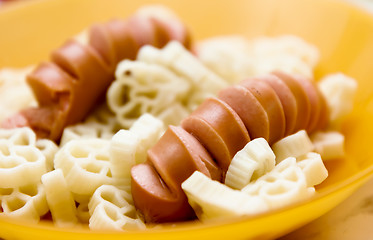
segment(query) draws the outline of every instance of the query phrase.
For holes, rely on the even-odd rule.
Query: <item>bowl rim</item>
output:
[[[312,197],[293,204],[250,216],[244,216],[222,219],[218,221],[214,221],[203,223],[198,222],[198,220],[190,222],[183,222],[175,224],[162,224],[163,227],[143,230],[125,231],[126,232],[116,231],[93,231],[85,226],[77,228],[70,228],[56,227],[53,222],[44,220],[38,223],[34,223],[21,219],[16,219],[4,216],[0,216],[0,224],[5,223],[23,228],[28,228],[32,229],[45,230],[52,232],[64,232],[86,234],[124,235],[158,233],[179,232],[220,227],[220,226],[233,225],[242,222],[249,222],[261,218],[263,219],[275,214],[280,214],[291,209],[299,208],[314,201],[322,199],[337,192],[341,192],[354,186],[356,188],[371,179],[373,175],[373,162],[371,165],[353,174],[342,181],[339,181],[327,189],[322,190]],[[28,6],[34,5],[53,0],[33,0],[34,1],[18,1],[2,5],[0,9],[0,15],[9,13]],[[365,21],[369,21],[373,24],[373,14],[365,9],[348,1],[332,0],[327,0],[339,7],[343,7],[353,9],[358,12]],[[373,96],[369,99],[373,100]]]

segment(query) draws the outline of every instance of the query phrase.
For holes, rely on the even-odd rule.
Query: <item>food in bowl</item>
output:
[[[294,36],[257,39],[252,42],[239,36],[209,39],[200,43],[193,43],[185,25],[164,7],[142,8],[126,22],[116,21],[92,27],[87,40],[71,40],[52,54],[52,61],[38,66],[26,77],[37,100],[38,106],[28,106],[3,121],[1,154],[5,157],[4,176],[8,179],[2,187],[2,215],[26,217],[38,222],[50,213],[53,221],[57,226],[74,226],[84,223],[95,229],[112,229],[121,230],[144,229],[152,223],[185,221],[198,218],[202,221],[229,216],[252,215],[298,201],[315,193],[315,186],[325,179],[328,174],[321,158],[335,159],[343,156],[343,137],[338,131],[338,123],[350,110],[350,102],[356,87],[355,81],[341,74],[327,76],[317,83],[312,78],[313,68],[317,62],[317,49]],[[244,211],[235,209],[238,202],[245,203]]]

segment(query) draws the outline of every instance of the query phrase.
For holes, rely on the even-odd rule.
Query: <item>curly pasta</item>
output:
[[[273,71],[278,70],[291,74],[299,74],[311,78],[313,77],[313,71],[319,59],[319,53],[317,48],[310,44],[295,36],[285,35],[270,38],[268,37],[259,37],[251,41],[241,36],[232,35],[230,36],[214,37],[205,40],[199,43],[196,49],[197,56],[202,62],[212,70],[231,83],[236,83],[248,77],[267,74]]]
[[[185,100],[190,89],[189,84],[184,80],[162,66],[137,61],[123,60],[118,66],[116,73],[116,79],[109,88],[107,95],[108,104],[112,111],[116,113],[117,121],[125,128],[129,128],[138,117],[145,113],[149,113],[154,116],[161,117],[164,122],[167,118],[168,114],[165,113],[169,106],[172,106]],[[178,124],[178,122],[167,122],[164,124]],[[184,111],[189,113],[186,109]],[[175,120],[180,121],[180,119]]]
[[[55,169],[62,169],[63,172],[70,190],[75,194],[80,195],[91,195],[100,186],[104,184],[114,184],[110,167],[109,154],[109,146],[110,142],[108,140],[92,138],[90,139],[80,139],[72,140],[65,144],[57,153],[55,157]],[[85,184],[80,184],[84,182]]]
[[[46,190],[46,197],[51,214],[55,225],[63,227],[72,226],[76,225],[78,223],[77,212],[74,199],[68,187],[64,177],[61,168],[53,171],[49,172],[42,176],[41,180]]]
[[[281,162],[270,172],[244,187],[241,191],[245,192],[251,196],[258,196],[269,205],[271,209],[282,207],[287,205],[310,197],[315,191],[314,187],[309,187],[307,183],[306,177],[301,168],[298,166],[294,157],[289,157]]]
[[[45,215],[49,211],[48,206],[46,200],[46,195],[44,187],[42,184],[38,183],[39,184],[34,184],[26,185],[21,187],[13,188],[0,188],[0,215],[15,218],[20,218],[32,221],[33,222],[39,222],[41,216]]]
[[[89,228],[96,230],[125,230],[146,229],[145,225],[139,218],[136,212],[136,208],[132,205],[132,200],[130,195],[126,192],[119,189],[113,186],[107,185],[103,185],[96,190],[91,199],[88,206],[91,217],[89,220]]]
[[[18,128],[16,129],[0,129],[0,187],[5,188],[14,188],[39,182],[42,175],[47,172],[46,158],[40,150],[35,146],[36,142],[36,137],[33,131],[28,128]]]

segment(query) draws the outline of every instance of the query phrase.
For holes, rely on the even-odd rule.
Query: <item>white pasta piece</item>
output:
[[[144,229],[145,225],[139,218],[133,205],[131,205],[132,201],[131,197],[128,193],[117,188],[113,186],[107,185],[103,185],[96,190],[91,199],[88,206],[91,217],[89,221],[89,228],[96,230],[127,230]]]
[[[23,186],[17,188],[17,191],[27,196],[30,196],[37,211],[40,217],[46,214],[49,210],[49,209],[46,198],[46,194],[45,190],[44,185],[40,182],[36,184],[27,185]]]
[[[273,152],[275,153],[276,157],[276,162],[278,163],[285,159],[289,157],[294,157],[296,158],[309,152],[313,150],[315,148],[314,147],[305,130],[300,130],[298,132],[281,139],[272,145]]]
[[[147,150],[151,148],[159,139],[163,133],[165,129],[163,122],[149,114],[143,114],[139,119],[135,121],[133,125],[131,126],[130,131],[134,133],[137,137],[139,141],[136,151],[136,163],[142,163],[146,161],[147,155]],[[171,114],[176,114],[175,112]]]
[[[149,47],[140,50],[138,56],[138,60],[150,63],[162,65],[176,73],[178,75],[189,81],[192,87],[190,96],[188,96],[188,105],[194,107],[200,104],[208,97],[216,95],[218,91],[227,86],[227,82],[205,66],[201,61],[194,56],[177,41],[171,41],[161,50],[157,51]]]
[[[232,35],[209,38],[203,41],[197,45],[196,51],[199,58],[204,64],[224,79],[231,83],[235,83],[249,77],[261,75],[265,75],[275,70],[279,70],[291,74],[299,74],[307,77],[312,78],[314,69],[319,60],[319,52],[317,48],[298,37],[289,35],[285,35],[277,37],[260,37],[250,41],[240,36]]]
[[[311,44],[296,36],[290,35],[283,35],[278,37],[262,37],[255,39],[251,42],[253,54],[256,62],[255,69],[256,67],[256,75],[266,74],[275,70],[280,70],[292,74],[299,74],[311,78],[313,77],[313,70],[319,60],[319,52],[317,48]]]
[[[47,171],[52,171],[54,168],[54,157],[57,152],[59,148],[54,142],[48,139],[38,139],[35,144],[36,146],[42,153],[45,157],[46,159],[46,163]]]
[[[203,221],[214,219],[257,214],[268,210],[266,203],[257,197],[253,197],[238,190],[234,190],[223,184],[217,181],[212,180],[200,172],[196,171],[186,180],[182,183],[182,187],[188,198],[189,204],[193,207],[199,219]]]
[[[124,60],[118,64],[116,72],[116,79],[109,88],[107,95],[107,101],[110,108],[116,115],[118,123],[125,128],[129,128],[135,120],[145,113],[149,113],[158,118],[167,110],[169,106],[176,102],[184,102],[190,89],[190,84],[166,68],[160,65],[136,61]],[[181,118],[174,122],[165,122],[165,124],[178,124]],[[160,119],[164,121],[167,119]]]
[[[260,198],[270,206],[270,209],[274,209],[286,206],[293,203],[306,199],[313,195],[316,189],[308,186],[305,175],[300,167],[298,166],[294,157],[289,157],[281,162],[270,172],[264,175],[255,181],[249,184],[240,191],[247,193],[250,196],[255,196]]]
[[[324,77],[318,82],[318,86],[321,92],[324,96],[329,107],[330,111],[330,125],[337,129],[338,129],[342,121],[353,109],[354,97],[356,93],[357,88],[357,84],[356,80],[341,73],[335,73]]]
[[[47,171],[46,162],[46,158],[38,148],[35,145],[36,138],[34,132],[27,128],[18,128],[14,129],[0,129],[0,188],[14,188],[25,185],[36,183],[40,181],[40,177]]]
[[[275,164],[275,156],[267,141],[263,138],[257,138],[245,144],[247,145],[243,149],[236,153],[231,162],[226,174],[225,183],[228,186],[236,189],[240,189],[247,185],[251,180],[256,179],[274,168]]]
[[[29,128],[28,127],[24,127],[22,128],[4,129],[0,128],[0,139],[2,140],[6,140],[12,145],[30,146],[34,146],[36,141],[36,136],[34,132]]]
[[[2,198],[0,201],[1,202],[0,215],[1,217],[1,215],[13,218],[24,219],[34,222],[39,222],[40,218],[40,217],[32,201],[29,201],[29,199],[27,196],[14,194],[13,195],[6,197]]]
[[[75,202],[64,178],[62,170],[58,169],[47,173],[43,175],[41,179],[46,191],[46,197],[53,220],[54,224],[61,227],[73,226],[78,223],[77,212]]]
[[[325,132],[320,131],[313,133],[310,137],[310,138],[315,148],[314,151],[320,154],[323,161],[325,161],[342,158],[346,155],[345,154],[344,145],[345,139],[344,135],[339,132],[335,131],[327,131]]]
[[[243,80],[244,79],[255,74],[255,60],[252,56],[251,51],[252,53],[250,42],[242,36],[231,35],[227,36],[212,37],[198,43],[196,50],[197,56],[206,66],[228,82],[233,84]]]
[[[26,75],[32,71],[33,67],[32,66],[24,68],[19,69],[5,68],[0,70],[0,122],[11,116],[19,111],[28,107],[36,106],[37,104],[36,100],[31,90],[26,82]]]
[[[139,139],[138,135],[129,130],[120,130],[115,134],[110,143],[110,160],[112,171],[113,178],[120,180],[116,183],[118,183],[122,186],[127,183],[129,187],[130,181],[131,176],[130,171],[132,167],[136,164],[136,155],[137,149],[140,143],[140,139]]]
[[[194,109],[197,107],[193,106],[189,106],[189,105],[186,107],[181,104],[182,103],[176,102],[168,106],[168,108],[161,113],[158,117],[160,119],[165,123],[180,123],[180,119],[184,119],[188,116],[189,116],[191,111],[188,109]],[[175,125],[177,124],[173,124],[171,125]]]
[[[297,160],[297,164],[302,170],[305,175],[307,184],[309,187],[317,185],[324,181],[328,176],[328,171],[325,166],[321,157],[319,153],[310,152],[305,155],[298,158]]]
[[[0,188],[0,215],[17,218],[23,219],[30,220],[34,222],[38,222],[41,216],[45,215],[49,209],[46,200],[46,196],[44,186],[40,183],[37,184],[27,185],[21,187],[15,188]]]
[[[90,139],[80,139],[72,140],[65,144],[57,153],[55,157],[55,169],[61,168],[63,172],[69,189],[75,194],[86,195],[91,195],[100,186],[104,184],[114,184],[110,167],[110,158],[109,153],[110,141],[102,139],[97,139],[94,138]]]
[[[63,132],[60,145],[62,146],[64,145],[68,142],[74,139],[86,138],[96,138],[111,139],[111,138],[114,134],[113,130],[111,126],[91,121],[91,122],[82,123],[67,127],[63,130]]]

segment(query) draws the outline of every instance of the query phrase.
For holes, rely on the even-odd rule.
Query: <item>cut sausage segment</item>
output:
[[[227,103],[239,116],[243,122],[250,135],[251,139],[259,138],[261,137],[268,140],[269,136],[269,122],[267,114],[264,108],[256,98],[249,90],[244,87],[239,85],[235,85],[222,90],[218,96],[221,100]]]
[[[212,155],[225,174],[233,157],[237,152],[243,148],[250,139],[249,135],[242,121],[235,111],[226,103],[216,98],[209,98],[204,102],[187,118],[181,124],[183,128],[199,140],[202,144]]]
[[[274,71],[273,74],[283,80],[289,88],[293,94],[297,102],[297,118],[295,127],[293,131],[294,132],[304,129],[308,126],[308,124],[310,116],[310,111],[311,106],[310,105],[310,101],[307,94],[304,90],[300,83],[292,76],[285,73],[278,71]]]
[[[269,135],[268,142],[271,144],[284,137],[285,131],[285,120],[284,111],[281,104],[279,98],[276,93],[269,84],[259,79],[252,78],[247,80],[242,81],[240,84],[249,90],[258,100],[266,111],[269,121]]]

